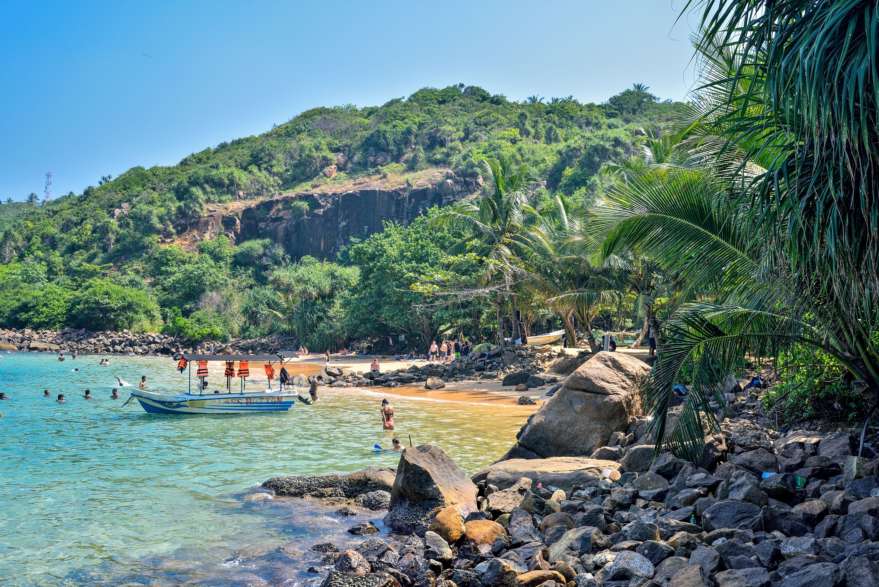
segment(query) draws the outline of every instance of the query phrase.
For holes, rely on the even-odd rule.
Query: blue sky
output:
[[[600,102],[636,82],[647,83],[659,97],[681,99],[692,86],[692,51],[688,40],[694,18],[674,23],[683,0],[460,0],[272,1],[37,1],[0,0],[0,198],[23,199],[31,191],[42,195],[45,172],[54,173],[54,195],[80,191],[106,174],[117,175],[130,167],[174,164],[186,155],[228,139],[260,133],[310,107],[343,104],[371,105],[407,95],[424,86],[442,87],[462,81],[514,99],[573,95],[580,100]]]

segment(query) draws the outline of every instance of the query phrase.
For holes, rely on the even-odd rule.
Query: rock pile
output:
[[[524,385],[526,389],[536,388],[557,382],[559,378],[551,374],[541,374],[560,356],[554,350],[537,347],[522,347],[514,349],[495,349],[491,351],[471,354],[447,364],[439,363],[429,363],[422,365],[413,365],[408,368],[379,373],[328,373],[323,376],[322,382],[333,387],[362,387],[371,386],[394,387],[405,385],[423,384],[426,389],[441,389],[447,382],[473,380],[501,380],[504,386],[515,386]]]
[[[182,352],[189,353],[212,353],[221,351],[233,353],[272,352],[292,349],[293,339],[273,336],[254,339],[244,339],[234,340],[228,343],[206,342],[193,346],[174,337],[162,334],[135,333],[125,330],[117,332],[113,331],[94,332],[80,329],[66,329],[61,331],[24,329],[20,330],[2,329],[0,333],[0,351],[73,352],[85,354],[171,355]]]
[[[762,416],[757,396],[740,392],[726,408],[722,437],[709,438],[700,463],[686,462],[665,451],[657,454],[646,432],[646,419],[624,409],[626,426],[609,432],[606,444],[592,448],[591,455],[503,460],[474,475],[476,509],[431,501],[427,530],[405,535],[373,536],[354,550],[362,556],[355,574],[347,570],[351,556],[328,555],[324,564],[333,566],[323,585],[441,585],[445,587],[534,586],[557,587],[622,586],[729,587],[829,587],[879,585],[879,457],[869,442],[862,458],[853,456],[853,435],[848,429],[829,433],[807,430],[775,431]],[[622,379],[615,381],[600,370],[612,359],[598,355],[566,382],[567,394],[580,388],[584,394],[594,395],[596,381],[622,392],[638,369],[621,364],[613,369]],[[628,400],[610,398],[604,400],[625,405]],[[558,434],[575,433],[568,424]]]

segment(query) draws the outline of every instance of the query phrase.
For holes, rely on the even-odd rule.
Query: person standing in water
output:
[[[395,451],[402,451],[402,446],[400,440],[396,437],[395,436],[392,440],[392,449]]]
[[[312,404],[318,400],[318,387],[317,378],[313,376],[308,378],[309,384],[309,393]]]
[[[279,378],[280,390],[284,391],[289,383],[290,377],[289,379],[289,374],[285,367],[282,364],[279,374]]]
[[[115,400],[119,398],[118,392],[117,388],[113,388],[111,394],[111,399]]]
[[[43,393],[43,397],[50,397],[50,393],[48,389],[44,389]]]
[[[65,398],[64,394],[58,394],[57,399],[57,403],[65,403]]]
[[[388,430],[394,430],[394,410],[390,403],[387,399],[383,399],[381,406],[381,413],[383,429]]]
[[[83,398],[87,400],[91,400],[92,398],[91,394],[90,389],[86,389],[84,392]]]
[[[144,374],[141,378],[139,385],[139,389],[144,390],[146,390],[147,386],[147,379],[145,375]]]

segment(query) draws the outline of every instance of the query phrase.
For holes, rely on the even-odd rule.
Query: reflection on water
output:
[[[133,382],[146,373],[151,389],[174,391],[185,389],[186,377],[177,373],[170,359],[112,357],[110,367],[100,367],[96,356],[58,362],[52,355],[14,354],[0,358],[0,381],[12,400],[0,403],[0,489],[10,507],[0,508],[0,583],[18,585],[96,582],[93,572],[150,576],[152,568],[187,560],[198,568],[196,575],[218,569],[236,550],[256,544],[273,550],[295,539],[315,539],[337,526],[342,534],[353,522],[325,512],[321,515],[329,528],[299,517],[312,515],[283,504],[242,507],[236,495],[276,474],[313,474],[353,470],[367,466],[395,466],[397,455],[373,453],[373,443],[390,444],[391,434],[381,430],[377,398],[350,390],[321,390],[321,401],[315,406],[296,405],[290,413],[231,416],[147,416],[134,402],[122,409],[125,391],[119,401],[108,399],[116,375]],[[395,398],[397,433],[405,443],[439,443],[465,468],[472,471],[500,456],[509,446],[528,413],[516,407],[420,401]],[[81,398],[83,389],[90,388],[96,399],[88,401]],[[69,398],[65,405],[54,402],[57,392]],[[49,387],[53,398],[42,398],[42,389]]]

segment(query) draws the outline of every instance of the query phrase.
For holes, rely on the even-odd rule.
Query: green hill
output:
[[[3,204],[0,210],[0,322],[5,325],[156,328],[190,316],[204,305],[205,296],[236,283],[240,291],[269,286],[271,272],[290,262],[270,241],[216,244],[203,242],[199,253],[189,254],[170,244],[195,226],[211,204],[259,200],[320,185],[349,182],[361,176],[408,176],[436,167],[448,168],[460,178],[477,180],[482,159],[491,157],[526,166],[545,191],[582,201],[593,197],[596,174],[604,163],[636,153],[646,132],[653,132],[680,113],[682,104],[660,102],[638,85],[612,98],[605,104],[583,104],[571,98],[514,102],[476,87],[459,85],[440,89],[423,89],[380,106],[316,108],[259,135],[233,140],[192,154],[173,166],[135,167],[116,178],[43,205]],[[126,300],[132,320],[85,321],[83,292],[94,286],[110,297],[135,290],[146,299]],[[201,284],[187,284],[179,272],[198,271]],[[43,294],[51,299],[32,299]]]

